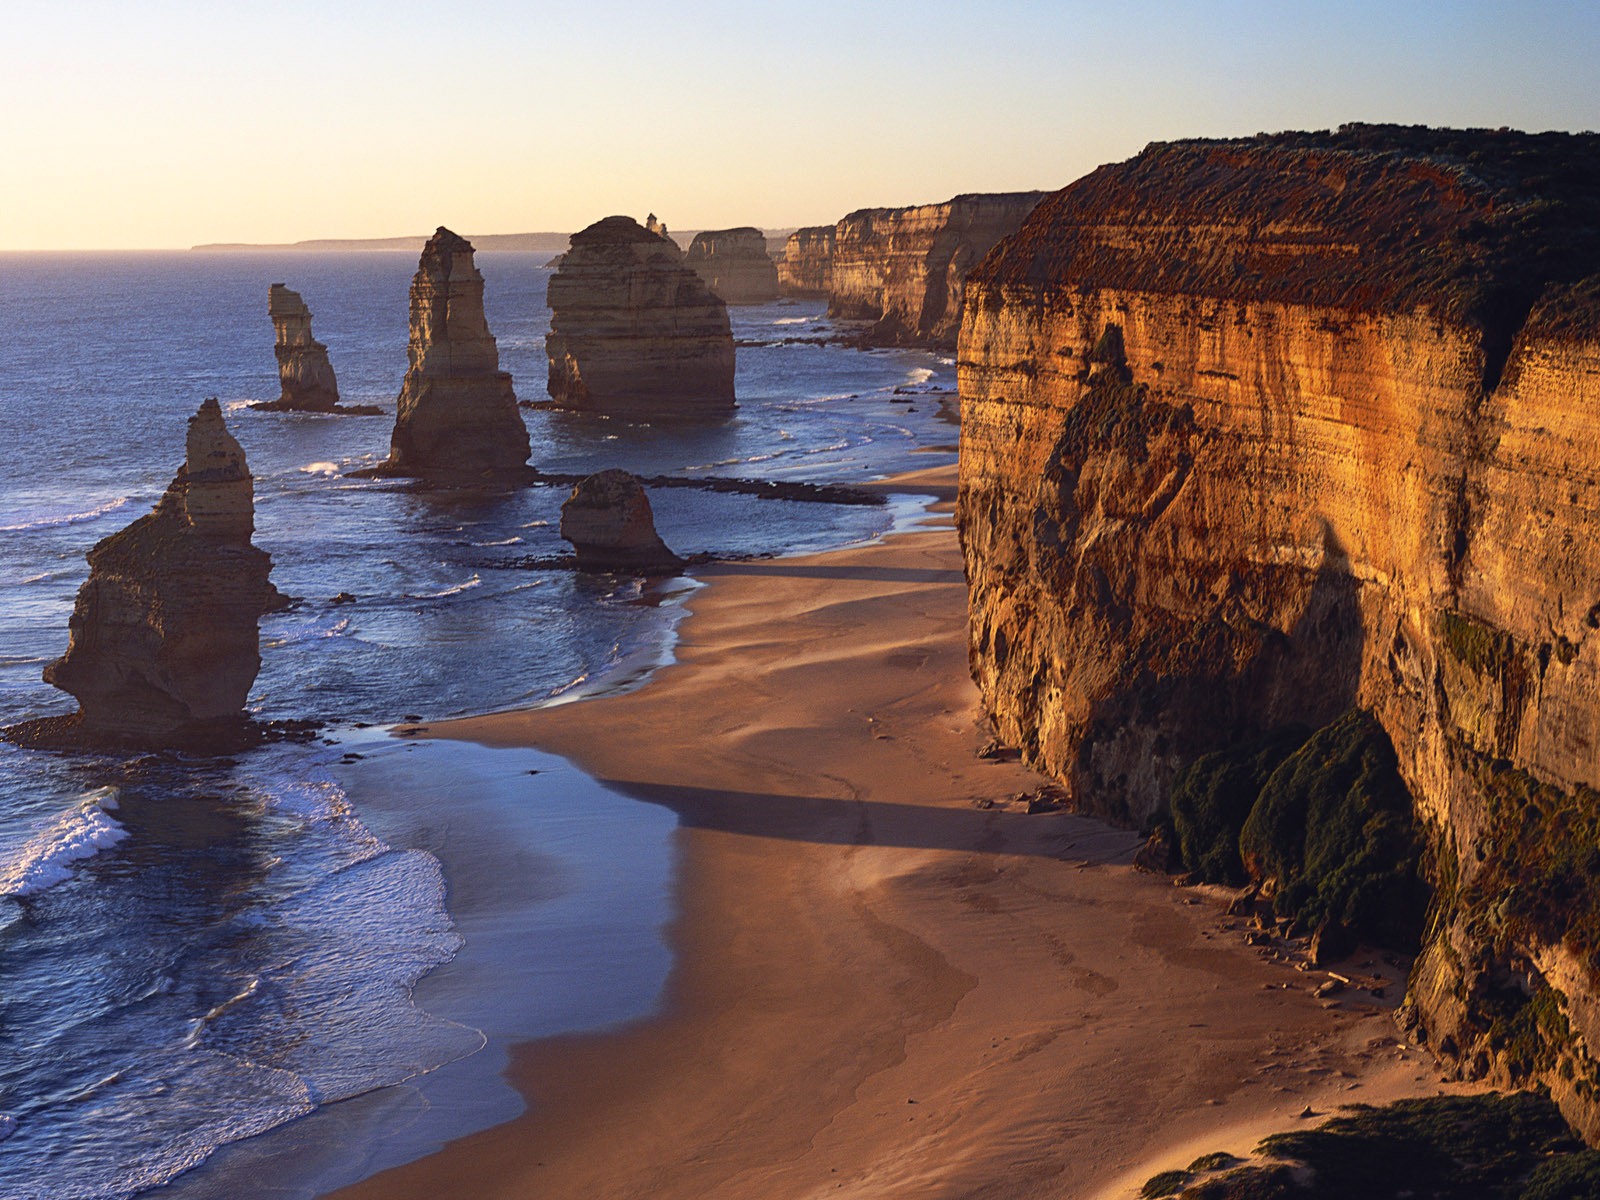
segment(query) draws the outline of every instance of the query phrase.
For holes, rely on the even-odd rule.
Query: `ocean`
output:
[[[68,619],[91,545],[150,509],[182,460],[185,422],[205,396],[217,396],[255,474],[257,545],[273,555],[273,582],[300,603],[261,622],[262,669],[249,703],[260,719],[310,718],[323,724],[314,742],[273,745],[227,758],[65,756],[0,744],[0,1200],[112,1200],[135,1195],[309,1197],[519,1113],[522,1100],[498,1079],[507,1046],[530,1038],[620,1025],[654,1012],[671,960],[660,931],[672,912],[672,814],[612,793],[551,755],[392,738],[386,724],[566,700],[634,682],[668,659],[691,577],[652,583],[524,565],[566,550],[555,533],[565,489],[537,487],[496,496],[420,492],[408,484],[345,476],[384,457],[406,356],[407,289],[416,258],[403,252],[187,254],[0,254],[0,414],[10,435],[0,466],[0,725],[73,709],[72,699],[42,683],[41,668],[66,648]],[[736,416],[712,425],[655,424],[528,410],[534,466],[567,474],[618,466],[635,472],[849,483],[952,460],[956,434],[935,394],[954,390],[954,363],[930,354],[794,342],[831,331],[820,301],[731,308],[738,348]],[[679,554],[799,554],[876,537],[920,508],[913,499],[877,509],[671,488],[651,494],[661,535]],[[251,411],[247,403],[278,396],[266,288],[278,281],[302,293],[336,370],[344,403],[384,405],[384,417],[327,417]],[[487,315],[521,399],[544,399],[545,256],[483,253]]]

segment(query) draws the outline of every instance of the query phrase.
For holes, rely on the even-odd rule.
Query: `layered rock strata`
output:
[[[775,299],[779,296],[777,267],[768,253],[766,239],[761,231],[752,226],[697,233],[685,255],[685,263],[697,273],[711,291],[729,305],[758,304]]]
[[[1431,845],[1425,866],[1437,894],[1406,1009],[1431,1045],[1463,1074],[1511,1084],[1539,1078],[1591,1140],[1599,1135],[1600,909],[1591,886],[1600,854],[1600,474],[1592,454],[1600,426],[1600,138],[1352,126],[1338,132],[1159,145],[1053,195],[969,277],[959,350],[962,409],[959,521],[970,583],[972,668],[1001,737],[1069,786],[1081,807],[1132,823],[1162,812],[1175,774],[1200,755],[1293,724],[1321,727],[1353,704],[1377,716]]]
[[[378,472],[448,482],[500,482],[528,477],[529,438],[518,408],[510,375],[499,368],[498,349],[483,312],[484,283],[470,243],[441,226],[426,244],[410,289],[410,330],[407,371],[399,399],[389,458]]]
[[[571,248],[547,287],[552,326],[546,340],[549,369],[548,391],[555,404],[576,409],[655,417],[723,416],[734,408],[734,347],[726,306],[684,262],[676,244],[625,216],[608,217],[573,236]]]
[[[152,512],[96,544],[87,556],[91,574],[80,590],[70,622],[71,638],[65,655],[45,668],[44,679],[79,700],[78,732],[86,739],[150,747],[171,744],[210,724],[238,722],[259,668],[258,619],[284,602],[269,580],[271,557],[253,546],[253,482],[242,449],[226,428],[216,399],[207,399],[188,425],[186,461]]]
[[[598,570],[623,570],[650,573],[675,571],[685,563],[666,546],[657,532],[648,496],[639,479],[624,470],[608,469],[583,478],[562,506],[559,535],[574,545],[580,567]]]
[[[325,346],[312,336],[311,325],[312,315],[299,294],[279,282],[269,287],[269,316],[273,324],[275,339],[274,351],[279,368],[281,396],[271,407],[286,410],[321,412],[334,412],[339,400],[337,383]]]
[[[827,269],[829,314],[837,318],[874,322],[865,339],[869,344],[954,348],[959,329],[966,277],[996,242],[1016,231],[1045,193],[1030,192],[958,196],[945,203],[904,208],[863,209],[849,214],[837,223]]]
[[[832,281],[832,263],[837,227],[830,225],[797,229],[786,241],[783,255],[777,264],[780,291],[786,295],[808,298],[828,298]]]

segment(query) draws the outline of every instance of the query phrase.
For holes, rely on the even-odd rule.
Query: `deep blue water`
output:
[[[328,744],[271,747],[228,761],[64,757],[0,746],[0,1197],[124,1197],[165,1182],[225,1144],[276,1127],[184,1178],[175,1192],[232,1194],[301,1129],[300,1159],[336,1118],[379,1147],[368,1167],[421,1147],[470,1121],[506,1118],[504,1097],[470,1109],[463,1079],[508,1039],[612,1023],[649,1013],[668,964],[657,932],[670,904],[670,819],[543,766],[536,782],[518,762],[482,751],[377,747],[353,726],[530,704],[661,659],[688,586],[515,568],[511,558],[556,554],[560,489],[530,489],[495,498],[440,495],[342,475],[386,453],[391,417],[335,418],[252,412],[245,403],[277,396],[266,287],[281,281],[303,293],[348,403],[392,405],[404,370],[410,254],[0,255],[0,415],[10,436],[0,460],[0,724],[72,709],[71,700],[40,682],[42,665],[60,653],[88,547],[149,509],[181,461],[185,421],[205,396],[217,395],[256,475],[257,545],[274,555],[273,582],[302,603],[262,621],[263,668],[250,705],[263,718],[311,717],[328,723]],[[787,302],[731,310],[738,351],[738,414],[720,425],[684,427],[529,411],[534,465],[556,472],[626,469],[849,483],[942,460],[921,450],[955,440],[930,399],[895,391],[954,385],[953,365],[925,354],[775,343],[827,328],[820,304]],[[775,501],[675,489],[652,494],[661,534],[679,553],[803,552],[870,537],[889,526],[890,510]],[[544,398],[542,255],[482,254],[488,316],[521,398]],[[438,836],[462,809],[527,849],[515,902],[478,904],[462,873],[489,868]],[[492,948],[508,922],[559,954],[560,968],[511,993],[495,992]],[[630,925],[588,938],[599,907],[627,912]],[[419,1108],[462,1107],[455,1124],[416,1122]],[[574,796],[606,819],[571,826]],[[455,779],[478,806],[450,804]],[[631,945],[625,962],[595,946]]]

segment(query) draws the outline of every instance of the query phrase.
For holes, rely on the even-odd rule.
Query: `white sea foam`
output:
[[[783,326],[811,323],[819,318],[808,316],[806,317],[795,317],[774,319],[772,325]]]
[[[474,547],[483,548],[516,545],[522,543],[524,539],[518,535],[505,539],[471,543]]]
[[[411,599],[441,599],[467,591],[481,586],[481,578],[476,573],[467,580],[434,593],[410,594]]]
[[[27,897],[57,884],[72,876],[71,864],[93,856],[101,850],[117,844],[129,835],[108,813],[117,807],[116,789],[107,787],[88,792],[76,808],[59,816],[0,864],[0,893],[12,897]]]
[[[325,476],[332,476],[338,474],[339,470],[338,464],[331,461],[318,461],[304,465],[298,469],[303,473]]]
[[[70,525],[93,520],[117,510],[130,502],[131,497],[123,496],[88,510],[77,512],[42,516],[7,525],[0,525],[0,532],[19,532]]]
[[[914,368],[907,374],[907,382],[916,385],[925,384],[936,376],[936,372],[929,368]]]
[[[534,520],[523,525],[522,528],[537,528],[550,526],[551,522],[547,520]]]

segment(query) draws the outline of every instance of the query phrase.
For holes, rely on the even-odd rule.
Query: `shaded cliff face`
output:
[[[906,208],[858,210],[837,222],[828,269],[829,314],[841,318],[876,322],[866,339],[871,344],[954,348],[967,275],[999,240],[1014,232],[1044,196],[1042,192],[959,196],[943,204]]]
[[[787,295],[810,298],[827,298],[832,284],[832,260],[837,228],[831,225],[797,229],[787,240],[784,254],[777,264],[780,290]]]
[[[274,351],[280,372],[281,395],[274,407],[289,410],[332,412],[339,400],[336,378],[328,358],[326,346],[314,339],[311,330],[311,314],[299,294],[276,282],[269,288],[269,314],[275,333]]]
[[[1541,1077],[1591,1139],[1600,1133],[1592,1046],[1600,1047],[1599,913],[1578,883],[1600,869],[1600,615],[1600,480],[1588,449],[1600,434],[1600,309],[1592,276],[1600,271],[1600,138],[1353,127],[1339,133],[1158,146],[1056,193],[970,277],[960,345],[962,416],[960,524],[970,583],[972,667],[1001,736],[1071,787],[1082,806],[1133,823],[1163,811],[1176,773],[1200,755],[1294,723],[1316,729],[1354,704],[1374,714],[1388,736],[1428,837],[1436,904],[1410,997],[1423,1036],[1465,1073],[1506,1083]]]
[[[514,396],[511,376],[499,369],[498,350],[483,313],[483,278],[474,263],[472,245],[441,226],[424,247],[410,290],[409,365],[400,396],[385,473],[462,481],[497,480],[524,475],[531,445]]]
[[[572,246],[547,287],[552,327],[546,339],[550,395],[556,403],[571,408],[656,416],[721,416],[734,408],[734,348],[726,306],[686,264],[675,243],[626,217],[609,217],[572,236]]]
[[[71,638],[66,654],[45,668],[44,680],[72,694],[80,703],[79,729],[87,738],[139,745],[164,745],[199,723],[239,718],[259,668],[257,619],[282,601],[269,581],[270,557],[253,546],[253,483],[242,450],[225,427],[216,399],[209,399],[189,422],[186,460],[153,512],[100,542],[87,554],[91,575],[80,590],[70,622]]]
[[[755,304],[769,301],[779,296],[777,268],[768,252],[765,236],[753,226],[726,230],[701,232],[695,236],[685,256],[685,263],[698,274],[710,290],[727,304]]]

